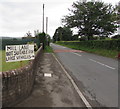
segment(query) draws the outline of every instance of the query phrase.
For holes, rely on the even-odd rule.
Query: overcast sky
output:
[[[78,0],[0,0],[0,36],[17,37],[23,37],[29,30],[34,36],[34,30],[38,30],[37,29],[41,32],[42,32],[42,10],[43,2],[45,5],[45,18],[48,17],[48,34],[51,36],[53,36],[56,29],[57,28],[62,25],[61,20],[62,17],[63,19],[63,16],[68,14],[69,13],[68,8],[71,8],[72,3]],[[113,5],[117,4],[119,0],[101,0],[104,1],[106,3],[112,3]]]

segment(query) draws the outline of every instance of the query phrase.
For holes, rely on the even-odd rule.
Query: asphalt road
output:
[[[118,105],[118,61],[114,59],[109,58],[85,52],[79,51],[81,52],[73,51],[72,49],[65,47],[59,45],[51,44],[51,46],[56,54],[60,61],[64,66],[68,72],[72,77],[81,91],[82,91],[84,95],[93,107],[117,107]]]

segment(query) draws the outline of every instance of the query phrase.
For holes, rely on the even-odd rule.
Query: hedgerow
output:
[[[103,49],[112,50],[116,50],[120,51],[120,40],[98,40],[100,41],[96,40],[98,41],[86,41],[74,42],[60,41],[56,43],[60,44],[71,45],[76,45],[78,47],[85,47],[95,49],[93,48],[97,49],[95,48]]]
[[[38,46],[40,42],[39,41],[39,40],[31,38],[31,39],[0,39],[1,40],[2,40],[2,45],[1,49],[4,50],[5,50],[5,46],[8,45],[19,45],[26,44],[30,42],[33,42],[37,44]]]

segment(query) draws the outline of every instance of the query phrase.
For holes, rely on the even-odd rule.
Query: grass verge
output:
[[[97,54],[103,56],[112,58],[116,58],[118,55],[118,51],[117,50],[113,50],[101,49],[97,48],[99,49],[94,48],[90,48],[81,46],[81,47],[77,45],[71,45],[67,44],[66,46],[66,44],[57,42],[56,44],[57,44],[68,47],[73,49],[80,50],[92,53]]]
[[[29,61],[15,62],[6,62],[5,59],[5,51],[2,51],[1,49],[0,54],[2,54],[2,56],[0,58],[0,66],[2,66],[2,69],[1,67],[0,72],[8,71],[11,70],[19,68],[28,64]],[[21,67],[21,65],[22,65],[22,66]]]
[[[47,53],[53,53],[53,51],[51,47],[50,46],[46,46],[44,52]]]

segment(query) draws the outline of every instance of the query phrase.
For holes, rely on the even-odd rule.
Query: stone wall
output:
[[[30,61],[29,65],[26,66],[22,68],[15,70],[4,72],[2,72],[2,107],[8,107],[12,106],[17,103],[23,100],[28,96],[29,96],[33,88],[35,80],[36,72],[37,64],[42,54],[42,46],[38,51],[34,60]]]

